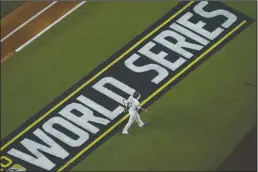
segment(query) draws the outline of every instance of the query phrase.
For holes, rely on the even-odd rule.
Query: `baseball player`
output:
[[[140,118],[138,111],[140,109],[144,110],[146,113],[148,110],[149,109],[145,109],[141,108],[139,101],[138,101],[140,97],[140,93],[139,93],[135,91],[132,96],[129,97],[127,101],[124,101],[124,103],[129,112],[130,116],[128,122],[122,132],[122,134],[129,135],[131,134],[128,131],[128,130],[134,121],[136,120],[137,124],[138,122],[139,127],[142,127],[146,125],[147,123],[148,122],[143,122]]]

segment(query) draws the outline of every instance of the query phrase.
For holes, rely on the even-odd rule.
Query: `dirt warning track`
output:
[[[27,2],[22,5],[16,9],[8,15],[4,17],[1,21],[1,41],[2,43],[2,39],[17,28],[28,20],[44,8],[48,6],[51,2],[45,1],[42,1],[38,2]]]
[[[40,1],[42,2],[27,2],[23,5],[7,16],[1,21],[1,63],[5,61],[12,55],[13,55],[18,48],[25,44],[28,44],[28,42],[45,29],[48,29],[49,26],[55,24],[65,15],[78,6],[82,2],[62,2],[54,1],[46,2]]]

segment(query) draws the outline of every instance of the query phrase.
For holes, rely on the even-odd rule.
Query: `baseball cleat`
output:
[[[143,127],[147,125],[147,122],[144,122],[142,126],[139,127]]]
[[[124,135],[130,135],[132,133],[129,132],[127,133],[121,133]]]
[[[146,126],[147,124],[147,122],[144,122],[143,126]]]

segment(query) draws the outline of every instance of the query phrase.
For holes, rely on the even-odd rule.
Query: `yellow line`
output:
[[[243,25],[247,22],[245,21],[244,21],[241,23],[230,32],[222,38],[216,43],[208,49],[192,62],[186,67],[178,73],[162,86],[157,90],[150,96],[145,100],[142,102],[142,106],[143,105],[147,102],[162,90],[166,87],[172,82],[176,79],[191,67],[197,62],[201,59],[208,53],[213,49],[215,48],[221,43],[228,37],[237,30]]]
[[[17,135],[3,146],[1,147],[1,151],[3,150],[9,145],[25,133],[29,130],[46,117],[52,112],[69,99],[79,91],[87,85],[94,80],[104,72],[112,66],[135,48],[149,37],[159,30],[162,27],[188,7],[193,3],[195,2],[193,1],[191,1],[187,4],[180,10],[168,19],[165,21],[155,29],[139,41],[133,46],[111,63],[104,68],[98,73],[89,80],[82,85],[73,92],[67,97],[60,102],[47,112],[35,121],[29,126]]]
[[[176,79],[191,67],[197,62],[201,59],[208,53],[215,48],[227,38],[237,30],[243,25],[247,22],[245,21],[244,21],[241,23],[226,35],[222,38],[216,43],[211,47],[208,49],[203,53],[196,59],[192,62],[185,68],[173,77],[167,82],[162,86],[146,99],[140,104],[143,105],[155,96],[172,82]],[[58,170],[58,171],[62,171],[64,169],[72,163],[78,158],[85,152],[89,149],[100,140],[110,132],[127,118],[129,117],[129,114],[127,114],[115,124],[112,126],[100,136],[90,144],[86,147],[74,157]]]

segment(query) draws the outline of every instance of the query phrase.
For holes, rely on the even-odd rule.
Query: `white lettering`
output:
[[[180,32],[181,34],[185,35],[194,40],[202,44],[202,45],[206,45],[210,42],[209,41],[196,34],[189,30],[184,28],[181,26],[175,23],[174,23],[170,25],[170,28],[175,30],[176,31]]]
[[[204,47],[200,45],[187,42],[186,43],[186,38],[175,32],[171,30],[165,30],[155,37],[154,40],[159,43],[177,53],[189,59],[194,55],[188,51],[184,49],[182,47],[196,50],[200,50]],[[173,43],[165,39],[166,37],[174,38],[177,42],[176,44]]]
[[[125,61],[125,65],[130,69],[135,72],[139,73],[146,72],[152,70],[154,70],[159,74],[150,81],[156,84],[157,84],[167,77],[169,73],[168,72],[166,69],[156,64],[150,64],[142,66],[137,66],[133,64],[138,59],[141,57],[139,55],[134,53],[134,54]]]
[[[225,28],[226,28],[230,27],[237,19],[237,16],[233,14],[228,11],[221,9],[216,10],[211,12],[207,12],[202,9],[209,3],[206,1],[202,1],[194,7],[194,11],[198,14],[206,18],[210,18],[215,17],[221,15],[225,16],[228,19],[221,25]]]
[[[30,153],[34,155],[35,157],[32,156],[13,148],[7,152],[9,154],[27,162],[33,164],[46,170],[50,170],[54,168],[55,164],[51,161],[43,154],[39,151],[45,152],[53,156],[58,157],[62,159],[65,159],[69,154],[69,153],[48,136],[41,130],[40,129],[36,129],[33,133],[48,146],[43,145],[26,138],[21,141],[21,143],[26,149],[30,151]]]
[[[186,60],[182,58],[181,57],[174,62],[173,63],[165,59],[165,58],[168,54],[162,51],[158,54],[154,54],[154,53],[150,51],[156,44],[153,42],[151,41],[149,42],[141,48],[138,52],[153,60],[159,63],[173,71],[174,71],[183,64]]]
[[[47,132],[53,136],[59,139],[59,140],[72,147],[78,147],[88,140],[89,136],[89,134],[71,123],[64,119],[60,117],[53,117],[43,124],[42,128]],[[76,135],[79,136],[78,139],[74,140],[74,139],[59,131],[53,127],[54,124],[59,125],[70,131]]]
[[[189,21],[188,20],[194,15],[190,12],[185,13],[182,17],[177,20],[177,22],[186,27],[202,35],[211,40],[215,39],[218,35],[222,33],[224,29],[223,29],[219,27],[213,31],[211,32],[208,31],[203,28],[206,24],[205,22],[199,21],[199,22],[195,24]]]
[[[78,100],[82,103],[95,110],[101,114],[107,117],[108,118],[113,120],[114,119],[119,115],[122,113],[123,113],[124,109],[122,106],[119,106],[113,111],[112,112],[104,107],[98,104],[86,97],[82,95],[77,98],[77,100]],[[105,125],[107,124],[106,122]]]
[[[123,99],[128,99],[123,97],[104,87],[106,83],[107,84],[110,84],[121,90],[130,95],[132,95],[135,91],[135,89],[134,89],[112,77],[107,77],[103,78],[95,84],[92,87],[96,90],[112,99],[121,104],[123,104]]]
[[[97,123],[104,125],[107,125],[110,121],[106,119],[94,116],[93,112],[91,110],[84,106],[78,103],[71,103],[62,109],[59,113],[60,114],[64,117],[78,125],[89,131],[94,134],[98,132],[99,130],[98,128],[93,125],[89,123],[89,121]],[[80,112],[81,116],[79,117],[72,113],[73,110]]]

